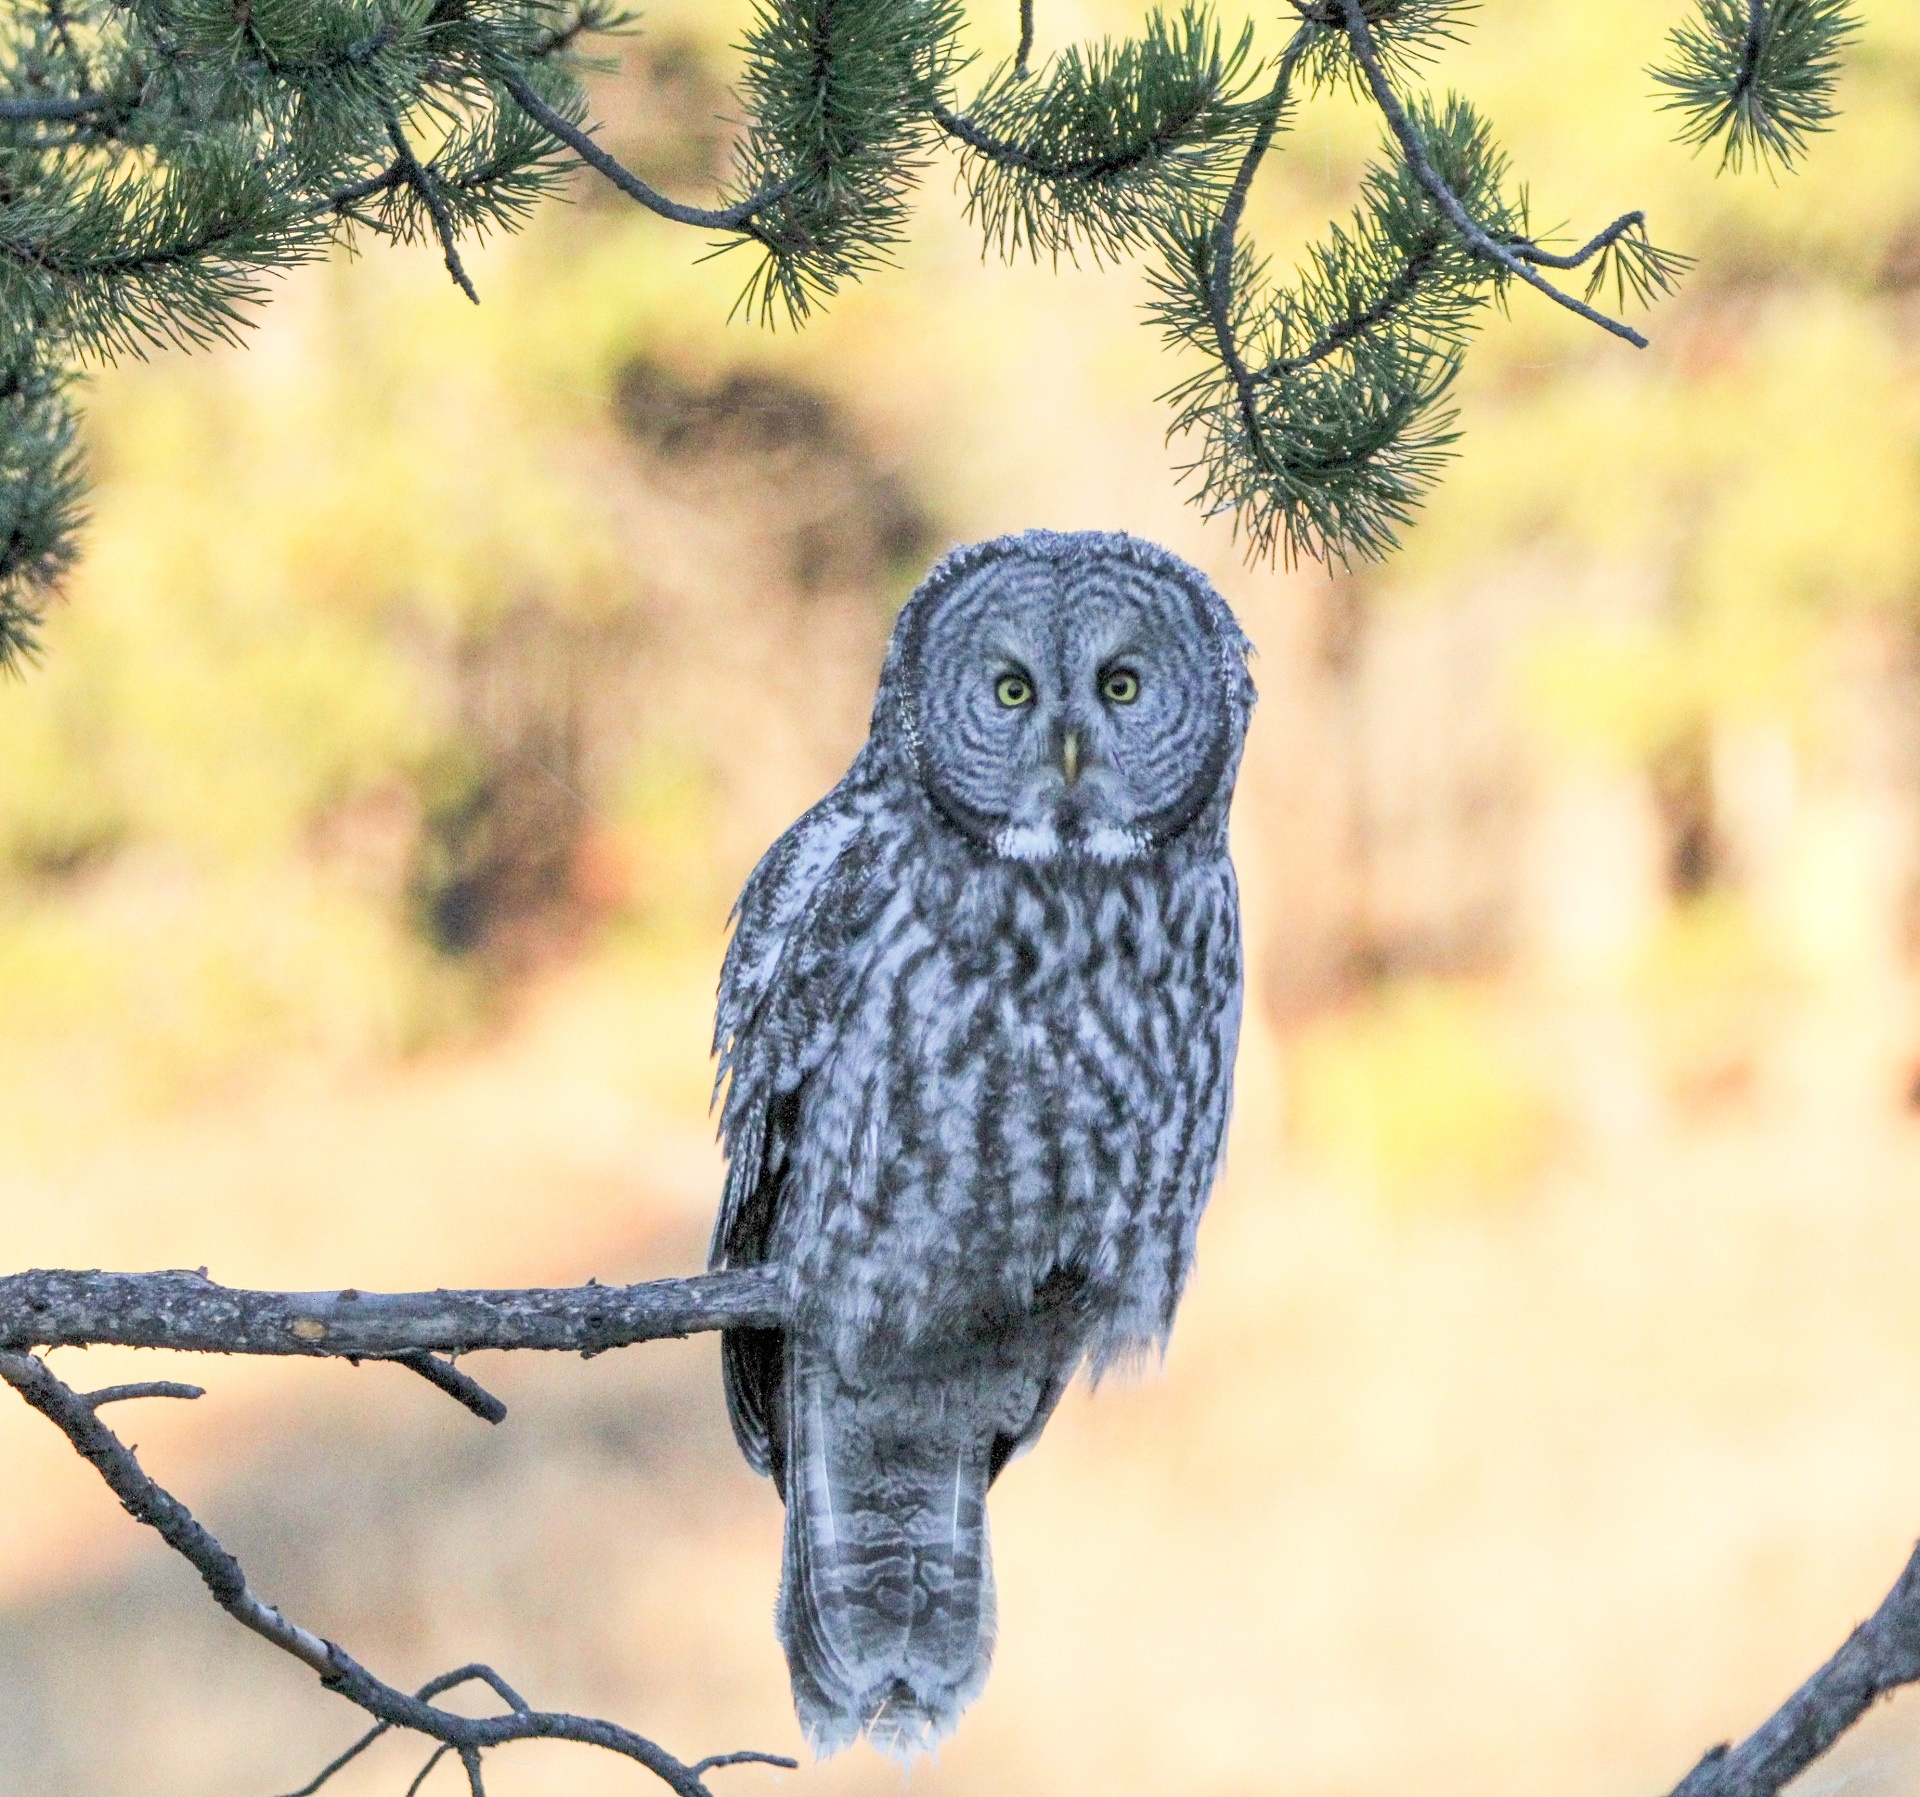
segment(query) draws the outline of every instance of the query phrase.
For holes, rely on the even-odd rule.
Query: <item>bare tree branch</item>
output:
[[[1736,1747],[1716,1746],[1675,1789],[1670,1797],[1770,1797],[1825,1753],[1880,1697],[1901,1686],[1920,1682],[1920,1547],[1916,1547],[1895,1584],[1872,1616],[1856,1628],[1842,1647],[1759,1728]]]
[[[376,1359],[418,1353],[459,1354],[481,1349],[522,1349],[595,1353],[636,1343],[737,1327],[775,1328],[786,1320],[786,1299],[775,1274],[749,1269],[629,1285],[379,1294],[348,1288],[332,1292],[276,1293],[224,1287],[198,1272],[117,1273],[42,1269],[0,1278],[0,1348],[111,1345],[253,1355],[314,1355]]]
[[[195,1400],[206,1395],[203,1387],[168,1381],[153,1381],[117,1385],[79,1394],[80,1400],[94,1410],[108,1404],[145,1398],[164,1398]]]
[[[537,1739],[567,1740],[598,1747],[642,1764],[680,1797],[712,1797],[700,1771],[617,1723],[565,1713],[534,1711],[492,1670],[476,1665],[445,1675],[412,1695],[377,1678],[343,1649],[294,1622],[252,1592],[241,1565],[185,1507],[142,1469],[133,1451],[98,1419],[95,1402],[67,1386],[36,1355],[0,1349],[0,1378],[63,1433],[135,1519],[148,1525],[197,1570],[216,1602],[234,1619],[318,1674],[323,1685],[373,1717],[380,1727],[337,1759],[306,1790],[316,1790],[384,1729],[399,1728],[422,1734],[458,1755],[474,1792],[482,1792],[481,1757],[486,1750],[513,1741]],[[482,1679],[509,1705],[505,1713],[476,1718],[439,1708],[430,1699],[453,1685]],[[700,1762],[704,1767],[748,1761],[792,1767],[795,1761],[773,1755],[734,1755]]]
[[[202,1271],[135,1274],[45,1269],[0,1278],[0,1378],[59,1428],[137,1520],[147,1524],[195,1567],[219,1605],[238,1621],[316,1672],[324,1684],[371,1716],[375,1725],[291,1797],[310,1797],[384,1733],[409,1729],[437,1743],[422,1777],[450,1753],[459,1759],[472,1789],[481,1790],[481,1756],[491,1747],[523,1739],[567,1739],[601,1747],[647,1766],[681,1797],[712,1797],[701,1780],[712,1770],[743,1763],[792,1764],[759,1753],[718,1754],[687,1765],[617,1723],[533,1709],[493,1669],[476,1663],[438,1676],[411,1694],[382,1682],[340,1648],[294,1623],[252,1592],[238,1563],[177,1499],[156,1484],[96,1414],[106,1404],[150,1397],[198,1398],[199,1387],[157,1380],[77,1393],[57,1378],[29,1348],[110,1344],[206,1352],[396,1361],[492,1422],[506,1407],[441,1356],[486,1348],[597,1353],[616,1347],[728,1328],[780,1328],[790,1314],[782,1280],[761,1268],[630,1285],[375,1294],[350,1288],[313,1294],[252,1291],[218,1285]],[[1920,1680],[1920,1547],[1886,1598],[1831,1659],[1744,1742],[1711,1750],[1670,1797],[1771,1797],[1823,1754],[1885,1693]],[[484,1682],[506,1706],[506,1713],[474,1719],[441,1709],[432,1700],[455,1686]]]

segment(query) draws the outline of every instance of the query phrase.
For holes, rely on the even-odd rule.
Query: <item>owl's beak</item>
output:
[[[1081,748],[1079,731],[1069,728],[1062,737],[1061,762],[1066,782],[1070,787],[1078,782],[1081,764]]]

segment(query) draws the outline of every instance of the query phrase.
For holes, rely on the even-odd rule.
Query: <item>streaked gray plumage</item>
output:
[[[777,1621],[802,1726],[821,1753],[860,1736],[902,1754],[943,1735],[984,1684],[996,1625],[984,1506],[988,1484],[1040,1432],[1073,1374],[1165,1343],[1226,1128],[1242,968],[1226,817],[1253,695],[1242,632],[1205,577],[1163,549],[1121,534],[1032,532],[954,551],[933,570],[899,616],[865,745],[844,780],[775,844],[743,889],[721,983],[715,1046],[727,1084],[721,1127],[729,1168],[711,1264],[783,1268],[796,1309],[786,1332],[729,1331],[723,1347],[728,1406],[743,1453],[780,1486],[788,1515]]]

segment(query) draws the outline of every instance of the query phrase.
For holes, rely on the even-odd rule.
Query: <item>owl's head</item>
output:
[[[874,738],[895,748],[946,821],[998,856],[1030,862],[1072,858],[1121,863],[1147,855],[1208,815],[1223,818],[1253,700],[1245,638],[1221,597],[1198,570],[1153,544],[1120,533],[1033,531],[953,551],[935,567],[899,615],[876,706]]]

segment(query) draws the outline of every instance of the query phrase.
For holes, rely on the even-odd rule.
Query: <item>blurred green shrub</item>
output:
[[[1393,982],[1308,1025],[1293,1040],[1288,1064],[1290,1132],[1305,1154],[1338,1176],[1364,1186],[1394,1209],[1450,1208],[1504,1199],[1538,1166],[1550,1142],[1550,1109],[1486,991],[1469,983]]]

